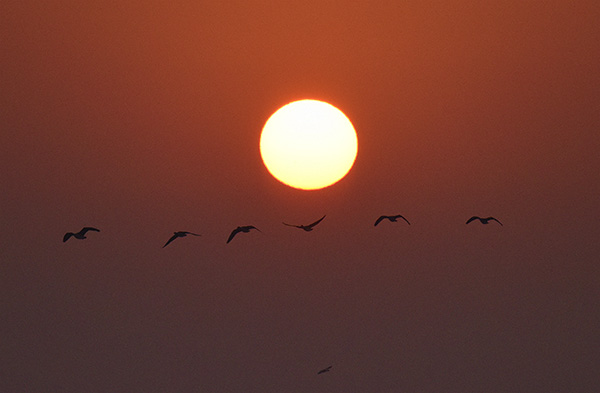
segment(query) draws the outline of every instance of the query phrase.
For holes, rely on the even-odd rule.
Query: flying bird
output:
[[[406,218],[401,215],[389,216],[382,215],[375,221],[374,226],[377,226],[382,220],[387,219],[391,222],[398,222],[396,221],[400,218],[407,222],[410,226],[410,223]]]
[[[479,220],[482,224],[487,224],[492,220],[497,222],[501,225],[503,225],[500,221],[493,217],[482,218],[477,216],[474,216],[467,220],[466,224],[468,224],[473,221],[475,220]]]
[[[163,248],[167,246],[170,243],[177,238],[188,236],[186,235],[200,236],[199,234],[191,233],[193,232],[181,231],[176,231],[178,232],[174,232],[173,236],[167,241],[163,247]]]
[[[327,372],[329,372],[332,367],[333,366],[329,366],[319,371],[318,372],[317,374],[321,374]]]
[[[231,232],[231,233],[226,243],[229,243],[238,233],[242,232],[246,233],[250,232],[251,229],[255,229],[260,232],[261,232],[259,229],[251,225],[247,226],[239,226]]]
[[[66,233],[63,238],[63,242],[65,242],[72,236],[76,238],[77,239],[86,239],[86,233],[89,231],[93,231],[100,232],[100,230],[96,228],[90,227],[84,227],[78,232],[77,233],[69,232]]]
[[[296,225],[288,224],[284,222],[283,224],[289,226],[295,227],[301,229],[308,232],[313,230],[313,227],[320,223],[325,217],[325,215],[316,221],[311,224],[307,225]]]

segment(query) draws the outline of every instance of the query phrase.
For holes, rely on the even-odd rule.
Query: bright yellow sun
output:
[[[281,182],[292,187],[307,190],[319,189],[332,185],[344,177],[352,167],[356,157],[358,145],[356,133],[349,119],[339,109],[325,102],[314,100],[301,100],[287,104],[276,111],[267,121],[262,131],[260,142],[260,150],[263,161],[269,172]]]

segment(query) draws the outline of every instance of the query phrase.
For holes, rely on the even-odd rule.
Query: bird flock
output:
[[[80,240],[87,239],[86,234],[91,231],[94,232],[100,232],[99,229],[92,227],[84,227],[78,232],[67,232],[63,237],[63,242],[65,242],[72,237]],[[249,233],[252,229],[261,232],[258,228],[252,225],[247,225],[245,226],[239,226],[232,230],[226,242],[227,244],[231,242],[238,233]],[[376,228],[382,221],[387,220],[393,223],[398,222],[399,218],[403,220],[410,226],[410,222],[402,215],[380,215],[373,224]],[[308,232],[313,231],[314,227],[320,223],[325,219],[326,215],[323,215],[321,218],[307,225],[299,224],[301,225],[290,224],[283,222],[283,225],[297,228]],[[200,236],[202,235],[187,231],[175,231],[163,246],[163,249],[177,239],[185,237],[189,235],[196,236]],[[466,221],[466,225],[477,220],[482,224],[488,224],[492,221],[496,221],[498,224],[503,225],[500,221],[493,217],[485,217],[473,216]],[[317,375],[323,374],[329,372],[332,367],[331,365],[318,371]]]
[[[72,237],[76,239],[82,240],[87,238],[86,234],[90,231],[96,232],[100,232],[99,229],[92,227],[84,227],[78,232],[67,232],[63,237],[63,242],[65,242]],[[252,229],[262,233],[258,228],[252,225],[247,225],[245,226],[239,226],[231,232],[226,242],[227,244],[231,242],[238,233],[249,233]],[[403,215],[382,215],[377,218],[374,224],[375,227],[379,225],[383,220],[387,220],[391,222],[396,222],[400,219],[404,220],[410,226],[410,223]],[[202,235],[187,231],[176,231],[173,234],[163,246],[163,249],[178,238],[182,238],[189,235],[196,236],[200,236]],[[300,225],[290,224],[283,222],[284,225],[297,228],[309,232],[327,216],[323,215],[321,218],[310,224],[306,225]],[[466,221],[466,225],[477,220],[482,224],[488,224],[492,221],[494,221],[501,225],[503,225],[500,221],[493,217],[485,217],[473,216]]]

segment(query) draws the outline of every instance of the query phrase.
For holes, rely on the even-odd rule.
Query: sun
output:
[[[305,99],[289,103],[273,113],[264,126],[260,137],[260,152],[266,168],[276,179],[289,186],[305,190],[313,190],[327,187],[341,180],[353,166],[357,154],[358,144],[356,132],[352,124],[342,111],[330,104],[322,101]]]

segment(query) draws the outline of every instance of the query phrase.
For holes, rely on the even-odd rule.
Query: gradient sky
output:
[[[160,2],[3,1],[0,5],[0,186],[0,392],[600,392],[600,204],[600,5],[595,1],[382,1],[376,2],[296,1]],[[265,169],[258,150],[261,127],[276,108],[303,97],[324,100],[340,108],[353,122],[359,138],[359,153],[352,171],[341,182],[320,191],[299,191],[279,183]],[[86,226],[99,227],[87,240],[62,242],[63,234]],[[385,223],[372,227],[380,214],[403,214],[413,225]],[[282,221],[307,224],[325,214],[327,218],[310,233],[281,225]],[[233,227],[253,224],[264,232],[238,235],[230,244],[224,243]],[[504,225],[464,224],[471,215],[496,216]],[[188,237],[161,248],[174,230],[198,232],[202,237]],[[332,371],[318,376],[317,371],[331,364]]]

